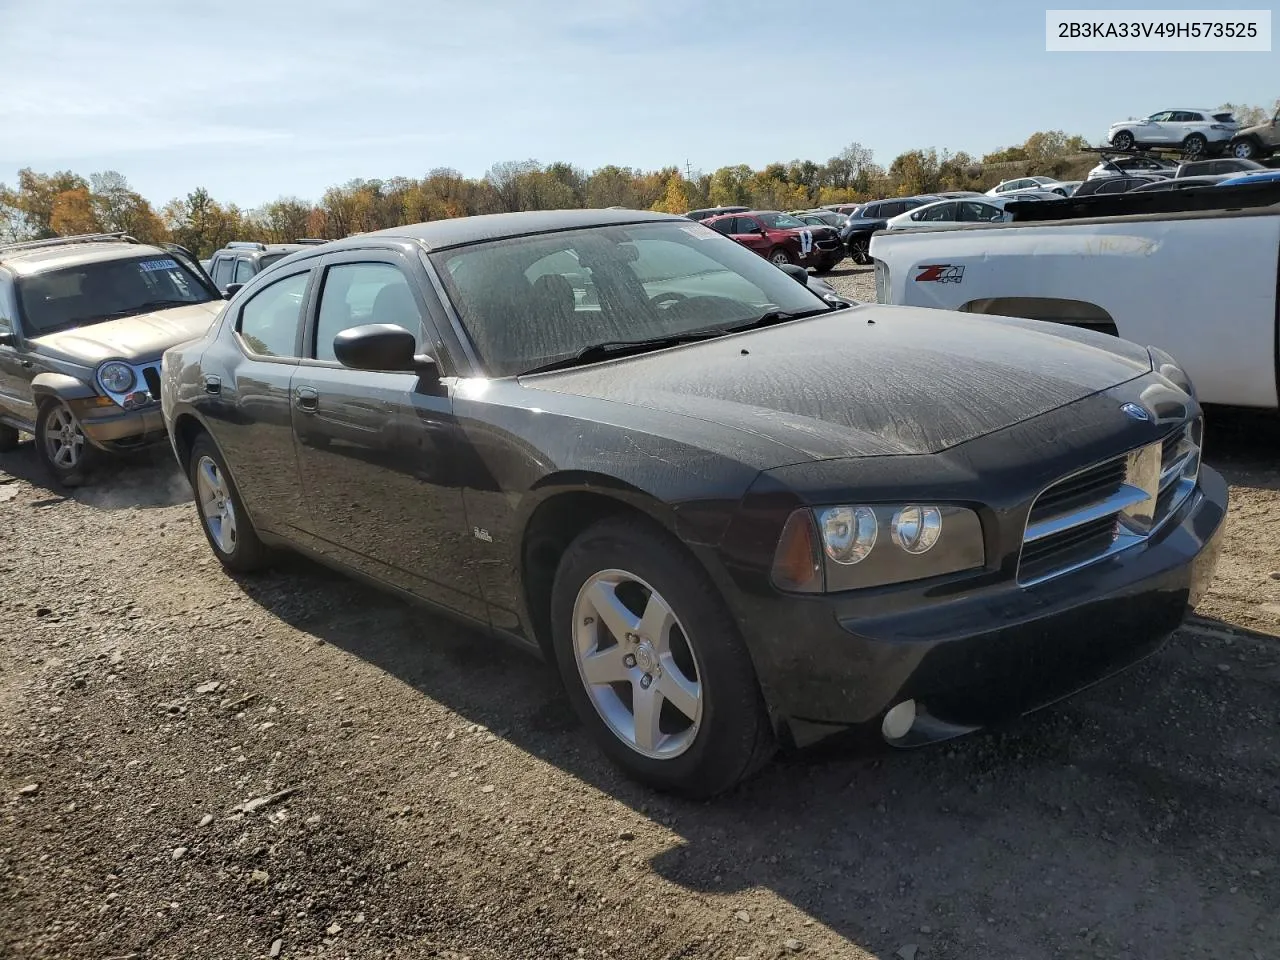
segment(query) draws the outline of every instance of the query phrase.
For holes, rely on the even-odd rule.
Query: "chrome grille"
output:
[[[1037,497],[1028,516],[1018,567],[1018,582],[1025,587],[1065,574],[1146,541],[1190,496],[1198,480],[1203,421],[1195,419],[1160,440],[1072,474],[1052,484]]]
[[[143,378],[146,384],[151,398],[153,402],[159,402],[161,395],[161,382],[158,370],[154,365],[143,368],[142,373]]]

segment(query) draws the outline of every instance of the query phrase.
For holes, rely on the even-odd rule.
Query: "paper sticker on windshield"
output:
[[[715,231],[700,224],[691,224],[686,226],[680,226],[679,229],[696,238],[701,239],[706,239],[720,235]]]
[[[150,272],[173,269],[177,269],[179,265],[175,260],[166,258],[166,259],[143,261],[139,263],[142,270]]]

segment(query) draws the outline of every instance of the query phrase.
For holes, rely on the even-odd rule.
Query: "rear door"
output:
[[[340,331],[372,322],[399,325],[415,334],[419,352],[433,348],[438,339],[427,313],[423,267],[393,250],[351,250],[325,257],[313,314],[307,325],[303,357],[292,387],[292,415],[302,486],[308,504],[310,532],[320,540],[315,547],[374,577],[435,603],[482,621],[486,615],[474,569],[460,479],[464,442],[453,414],[451,392],[440,382],[426,383],[415,373],[353,370],[338,363],[332,343]]]
[[[0,276],[0,334],[5,334],[15,342],[0,345],[0,415],[11,422],[34,425],[35,411],[30,383],[35,373],[33,360],[25,353],[17,318],[16,292],[12,281],[6,277]]]

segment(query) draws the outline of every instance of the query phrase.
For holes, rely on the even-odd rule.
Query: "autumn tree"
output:
[[[255,211],[254,216],[266,242],[287,243],[309,235],[310,221],[313,207],[297,197],[282,197]]]
[[[201,257],[206,256],[234,239],[244,239],[245,217],[235,205],[222,206],[203,188],[198,188],[183,198],[175,199],[165,206],[162,217],[175,242]]]
[[[50,217],[50,229],[59,236],[102,232],[102,227],[97,217],[92,198],[87,187],[77,187],[59,193],[54,197]]]

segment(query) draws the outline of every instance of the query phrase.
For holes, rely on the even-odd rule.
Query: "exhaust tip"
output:
[[[906,700],[894,706],[885,714],[882,724],[882,733],[885,739],[891,741],[900,740],[908,734],[915,722],[917,713],[915,700]]]

